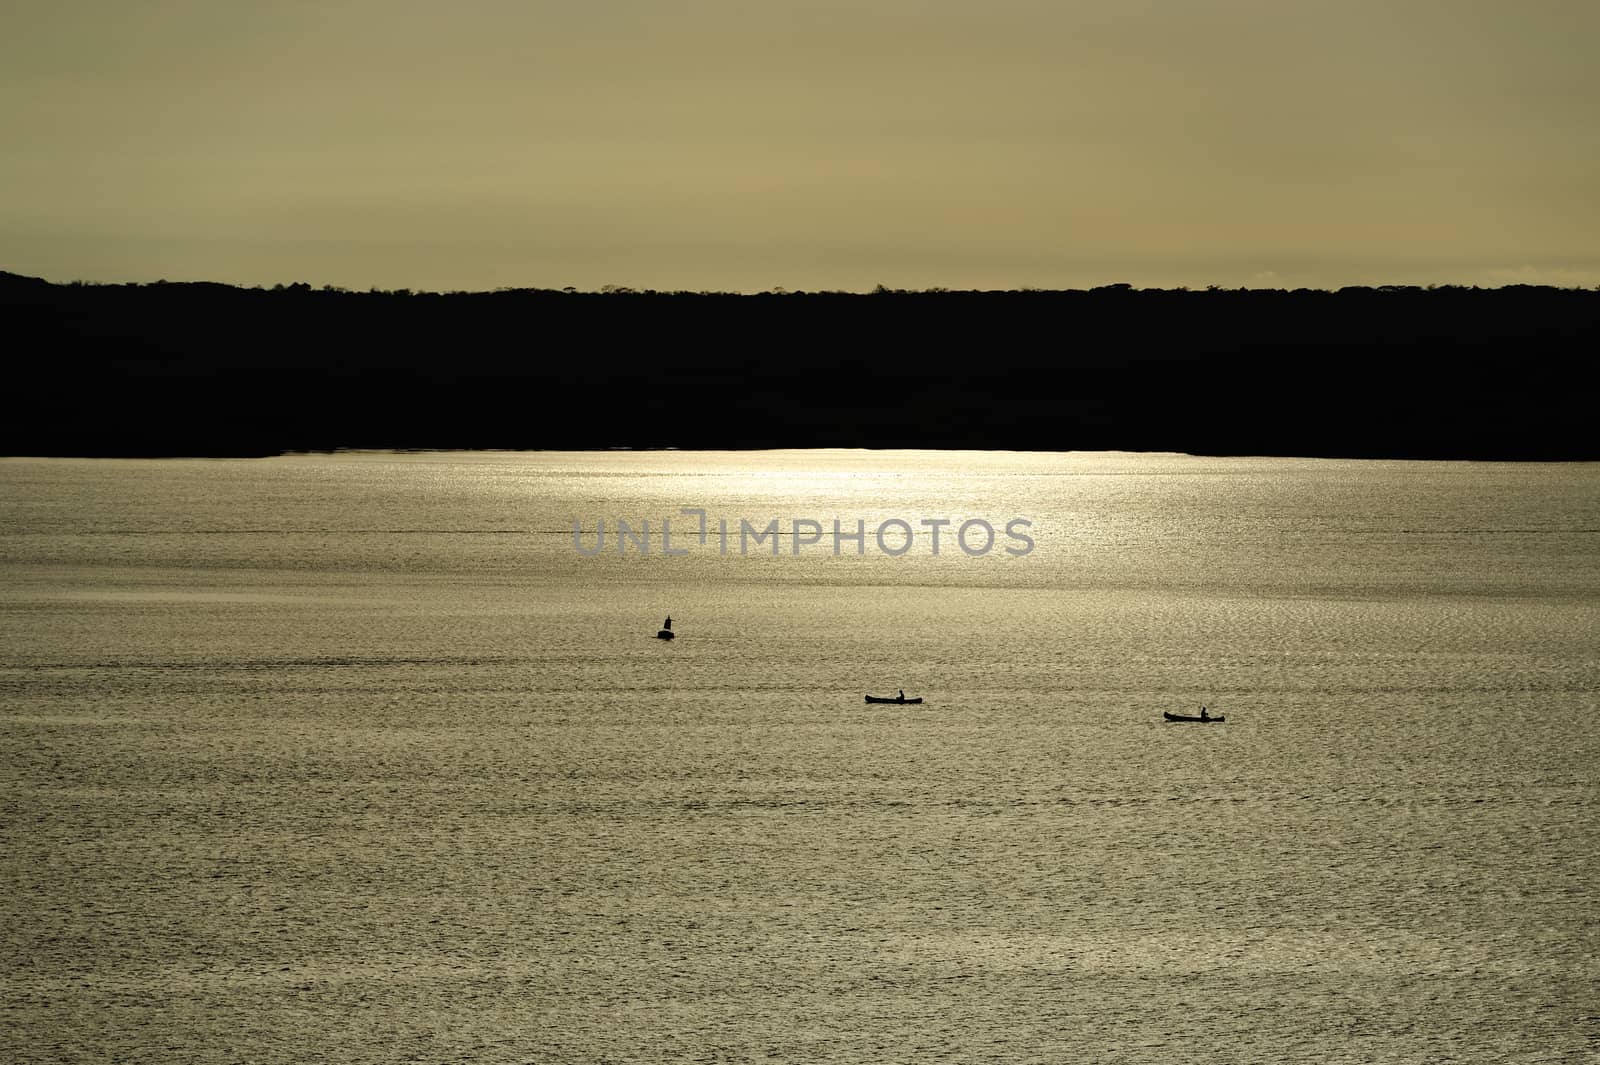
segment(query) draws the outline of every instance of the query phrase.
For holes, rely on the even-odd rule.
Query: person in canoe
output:
[[[662,627],[664,631],[670,631],[672,626],[672,621],[669,615],[667,616]]]
[[[1205,721],[1210,720],[1207,708],[1202,705],[1200,715],[1200,720]]]
[[[900,702],[904,702],[906,697],[905,697],[903,689],[899,689],[898,696]]]

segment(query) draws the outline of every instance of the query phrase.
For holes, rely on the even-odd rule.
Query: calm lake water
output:
[[[1579,1062],[1600,1056],[1600,467],[1202,459],[1168,456],[785,452],[304,456],[252,461],[0,461],[0,1058],[10,1062]],[[951,540],[974,517],[997,529],[992,550],[970,556]],[[897,517],[917,534],[904,556],[881,551],[872,530]],[[615,519],[652,528],[651,553],[616,552]],[[1162,724],[1161,713],[1204,705],[1225,725]],[[740,520],[783,537],[738,554]],[[903,689],[923,705],[866,707],[862,695]],[[867,537],[832,554],[832,520]],[[1034,549],[1007,555],[1013,518]],[[729,555],[718,553],[717,519],[734,528]],[[661,554],[661,519],[684,555]],[[668,613],[679,638],[653,638]]]

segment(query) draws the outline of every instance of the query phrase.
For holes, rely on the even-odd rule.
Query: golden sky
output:
[[[1365,283],[1600,283],[1600,3],[1593,0],[726,0],[0,0],[0,269],[63,280],[199,279],[441,289],[623,285],[672,289],[1085,286],[1094,284],[1328,286]]]

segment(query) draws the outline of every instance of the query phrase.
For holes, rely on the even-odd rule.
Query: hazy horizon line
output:
[[[789,288],[780,284],[759,289],[678,288],[674,289],[613,284],[592,288],[534,285],[451,289],[371,286],[365,289],[327,283],[318,286],[304,280],[248,283],[202,278],[110,281],[81,279],[59,280],[0,269],[0,279],[38,283],[65,288],[115,288],[201,285],[260,292],[289,291],[357,295],[449,296],[536,293],[571,295],[801,296],[1060,294],[1109,292],[1174,293],[1247,292],[1338,293],[1348,291],[1499,291],[1509,289],[1535,289],[1568,292],[1600,292],[1600,285],[1536,283],[1513,281],[1494,284],[1470,284],[1455,282],[1351,284],[1336,287],[1257,284],[1234,285],[1142,285],[1124,281],[1112,281],[1086,287],[1051,287],[1027,285],[1003,288],[897,287],[880,283],[871,288]]]

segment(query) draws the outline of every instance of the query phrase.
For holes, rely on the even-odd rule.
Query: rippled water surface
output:
[[[316,456],[235,462],[0,461],[0,1058],[18,1062],[1578,1062],[1600,1055],[1600,826],[1600,468],[1113,456],[846,453]],[[999,530],[991,552],[969,557],[949,539],[975,516]],[[872,530],[897,517],[918,532],[904,556],[881,551]],[[651,553],[616,552],[616,519],[651,527]],[[1225,725],[1162,724],[1162,710],[1196,712],[1203,702]],[[781,534],[739,555],[738,521]],[[925,703],[867,707],[861,695],[903,689]],[[1004,525],[1017,517],[1035,549],[1012,557]],[[832,521],[867,537],[832,554]],[[927,541],[930,519],[950,519],[938,556]],[[718,553],[717,519],[735,528],[728,555]],[[684,556],[661,554],[662,518]],[[670,612],[678,640],[652,638]]]

